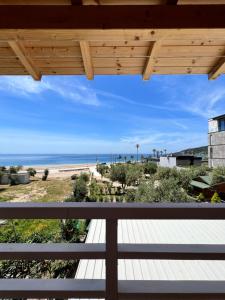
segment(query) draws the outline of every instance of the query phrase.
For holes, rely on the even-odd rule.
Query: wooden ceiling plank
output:
[[[158,50],[160,46],[160,42],[152,42],[150,47],[148,56],[146,64],[144,68],[143,76],[143,80],[149,80],[151,75],[152,75],[153,71],[154,59],[157,54]]]
[[[221,58],[216,66],[212,68],[212,69],[209,74],[209,80],[213,80],[218,78],[216,77],[219,77],[223,72],[224,74],[225,68],[225,58]]]
[[[80,41],[80,47],[83,60],[84,67],[86,74],[86,75],[89,80],[93,80],[94,76],[94,70],[91,55],[90,47],[88,42],[86,41]]]
[[[19,59],[21,63],[27,71],[33,78],[35,80],[41,80],[41,74],[36,68],[31,60],[31,59],[26,56],[26,52],[24,47],[21,41],[8,41],[9,45]]]

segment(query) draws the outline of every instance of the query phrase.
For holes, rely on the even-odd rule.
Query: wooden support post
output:
[[[14,41],[8,41],[9,45],[19,59],[21,63],[25,68],[29,74],[33,77],[34,80],[40,80],[41,78],[41,73],[37,70],[32,61],[30,58],[26,56],[26,51],[21,41],[16,41],[12,40]]]
[[[223,59],[220,59],[216,66],[212,68],[212,69],[209,74],[209,80],[213,80],[215,79],[223,73],[225,72],[225,58],[221,58]]]
[[[149,79],[153,72],[154,58],[155,57],[158,50],[160,46],[160,42],[151,42],[151,45],[149,51],[148,56],[145,67],[143,73],[143,80],[149,80]]]
[[[89,43],[86,41],[80,41],[81,54],[82,54],[83,61],[84,67],[86,74],[87,78],[90,80],[92,80],[94,77],[94,71],[92,61],[90,49]]]
[[[117,229],[118,221],[114,219],[112,220],[107,218],[106,223],[106,300],[117,300],[118,298],[118,265],[117,267],[118,260],[117,262],[118,256],[118,251],[117,246],[118,248],[117,239]]]

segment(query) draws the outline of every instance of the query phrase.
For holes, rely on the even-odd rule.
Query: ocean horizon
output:
[[[126,157],[126,160],[136,160],[136,154],[0,154],[0,166],[15,166],[22,165],[20,166],[51,165],[55,165],[78,164],[84,164],[107,163],[112,163],[116,161],[118,162],[119,155],[122,157],[120,161],[124,161],[124,157]]]

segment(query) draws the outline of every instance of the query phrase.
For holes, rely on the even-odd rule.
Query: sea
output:
[[[81,164],[85,164],[106,163],[110,163],[122,161],[125,161],[125,156],[127,161],[130,160],[136,160],[136,154],[122,154],[124,155],[116,154],[0,154],[0,166],[29,166],[48,165],[52,165]]]

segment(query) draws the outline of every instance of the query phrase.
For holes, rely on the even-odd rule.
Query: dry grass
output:
[[[71,194],[72,188],[71,180],[67,178],[63,180],[58,178],[51,178],[46,181],[42,181],[37,177],[28,184],[24,185],[8,186],[10,185],[4,186],[0,186],[0,201],[27,202],[46,202],[63,201],[67,196]]]

